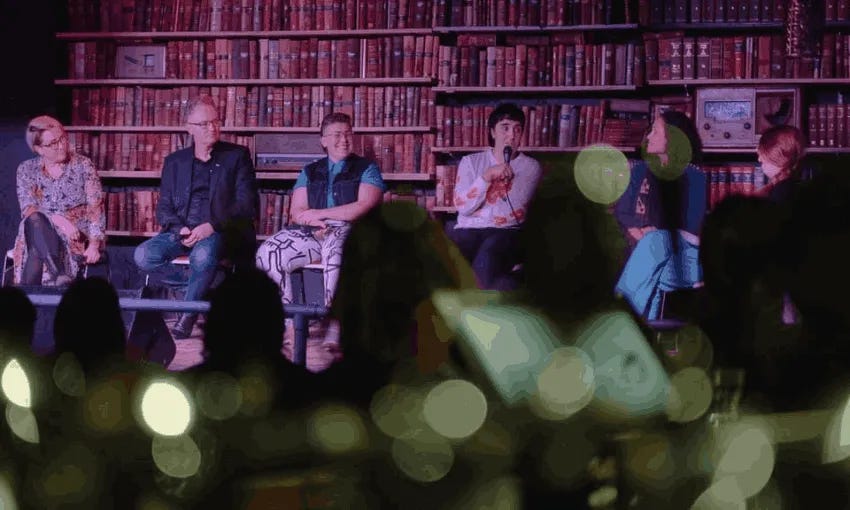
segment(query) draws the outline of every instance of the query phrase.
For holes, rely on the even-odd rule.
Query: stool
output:
[[[3,265],[2,274],[0,277],[0,286],[5,286],[6,283],[7,273],[10,273],[14,269],[13,250],[9,249],[5,254]]]
[[[291,273],[292,292],[293,304],[299,304],[321,306],[325,305],[325,294],[323,274],[324,266],[320,263],[315,264],[308,264],[296,270]]]

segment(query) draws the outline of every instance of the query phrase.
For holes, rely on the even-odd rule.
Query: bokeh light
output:
[[[848,398],[842,408],[833,414],[829,420],[824,439],[823,462],[828,463],[837,462],[846,459],[850,454],[850,398]]]
[[[667,413],[668,419],[674,422],[684,423],[693,421],[702,416],[708,409],[712,401],[713,390],[710,378],[702,368],[694,367],[687,367],[675,373],[670,380],[670,391],[668,396]]]
[[[391,384],[382,388],[374,394],[370,406],[370,414],[373,421],[380,431],[390,437],[397,438],[411,430],[420,428],[424,425],[423,408],[424,395],[422,391],[396,384]]]
[[[555,350],[552,354],[549,362],[538,376],[537,382],[538,392],[532,402],[532,410],[539,416],[546,419],[564,419],[576,413],[586,406],[593,399],[594,383],[594,370],[590,358],[582,350],[572,347],[565,347]]]
[[[662,333],[662,342],[665,348],[665,359],[673,372],[678,369],[692,366],[708,370],[712,365],[714,353],[713,346],[709,338],[698,326],[688,325],[675,331]]]
[[[277,382],[268,372],[266,368],[259,364],[255,364],[246,368],[245,375],[239,376],[239,386],[242,397],[242,404],[240,408],[240,413],[250,416],[261,416],[267,414],[271,406],[274,395],[273,390],[276,386]]]
[[[463,498],[451,508],[455,509],[496,510],[511,510],[523,508],[523,502],[521,486],[521,482],[517,477],[501,476],[480,484],[471,490],[468,495]]]
[[[309,439],[316,447],[330,454],[341,454],[364,449],[368,444],[368,436],[365,425],[359,415],[352,409],[337,405],[320,407],[310,418],[308,424]]]
[[[200,412],[213,420],[224,420],[233,417],[239,410],[242,404],[242,390],[237,380],[228,374],[221,372],[214,372],[202,376],[198,384],[195,397]]]
[[[161,436],[154,436],[151,448],[152,457],[157,468],[165,474],[175,478],[189,478],[197,473],[202,461],[202,454],[194,440],[187,434],[173,437]]]
[[[467,381],[456,379],[442,382],[433,388],[426,397],[423,407],[424,419],[433,430],[444,437],[452,439],[463,439],[473,434],[480,428],[487,416],[487,403],[486,398],[479,388]]]
[[[575,178],[578,188],[585,197],[594,202],[606,205],[616,202],[628,187],[631,174],[627,158],[621,151],[609,145],[600,144],[587,147],[580,151],[575,161]]]
[[[405,232],[412,232],[421,226],[428,218],[427,213],[424,209],[413,204],[405,202],[396,201],[384,203],[380,207],[380,211],[382,219],[387,226],[394,230]]]
[[[32,395],[29,378],[18,360],[13,358],[7,362],[0,377],[0,385],[7,400],[17,406],[27,408],[31,407],[31,397]]]
[[[746,422],[740,422],[722,430],[718,438],[718,452],[721,452],[713,478],[714,483],[718,483],[723,480],[732,479],[738,488],[737,492],[729,493],[733,496],[739,494],[745,498],[755,495],[766,485],[772,473],[775,460],[775,452],[767,433],[760,426]]]
[[[0,509],[5,510],[18,510],[17,500],[8,479],[4,476],[0,476]]]
[[[668,489],[676,474],[673,456],[673,447],[668,439],[662,435],[648,434],[639,437],[627,443],[625,466],[631,478],[641,485],[656,490]]]
[[[86,393],[84,404],[84,421],[92,429],[98,431],[114,431],[123,429],[131,423],[129,396],[126,386],[120,381],[114,380],[99,382]]]
[[[141,412],[144,423],[156,434],[168,436],[177,436],[184,433],[188,428],[192,420],[192,406],[185,390],[173,381],[157,381],[148,385],[144,391],[141,401]]]
[[[73,354],[69,352],[65,352],[58,357],[54,365],[52,374],[54,382],[59,390],[65,394],[74,397],[80,397],[84,395],[86,390],[86,384],[85,375],[79,362]]]
[[[35,444],[39,443],[39,434],[37,421],[32,411],[28,408],[17,406],[13,404],[8,404],[6,410],[6,421],[13,433],[23,441]]]
[[[537,393],[537,381],[535,375],[541,372],[548,362],[558,340],[551,325],[544,319],[532,311],[518,306],[492,305],[476,309],[465,310],[461,312],[461,336],[464,341],[464,345],[470,349],[503,399],[510,405]]]
[[[421,482],[433,482],[441,479],[447,475],[454,462],[454,452],[447,440],[429,430],[421,429],[409,433],[403,437],[393,440],[391,451],[392,458],[399,469],[412,479]]]
[[[95,456],[84,444],[77,442],[72,442],[62,446],[59,452],[51,459],[45,468],[40,474],[39,484],[42,489],[40,496],[49,508],[80,508],[91,507],[92,499],[102,480],[102,469]]]
[[[746,510],[746,499],[741,493],[739,486],[734,477],[727,477],[714,482],[710,487],[699,496],[691,507],[691,510]]]
[[[613,507],[617,500],[618,492],[617,488],[612,485],[605,485],[595,490],[588,495],[588,506],[591,508],[599,508],[604,509]]]
[[[584,321],[574,345],[583,350],[593,362],[595,377],[595,400],[605,412],[619,417],[634,416],[646,416],[662,412],[666,409],[669,380],[659,360],[647,342],[638,326],[627,312],[615,311],[596,315]]]

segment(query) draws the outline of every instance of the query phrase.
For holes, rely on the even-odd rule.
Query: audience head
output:
[[[353,144],[352,121],[350,116],[344,113],[338,112],[334,112],[325,116],[322,121],[320,128],[321,138],[320,143],[332,161],[341,161],[348,157],[353,151]]]
[[[199,95],[188,103],[186,110],[186,116],[187,130],[193,138],[194,144],[199,147],[208,148],[220,140],[221,132],[221,122],[216,104],[212,97],[208,95]]]
[[[49,163],[59,163],[67,161],[70,154],[70,149],[67,135],[63,126],[59,121],[52,117],[46,115],[33,118],[29,123],[25,135],[26,141],[31,150],[43,158]]]
[[[281,351],[284,329],[284,311],[280,299],[278,286],[261,270],[249,267],[228,275],[220,285],[211,291],[210,308],[204,329],[204,343],[206,351],[207,362],[214,365],[223,365],[240,362],[250,358],[261,358],[271,360],[282,357]]]
[[[108,363],[123,360],[125,356],[125,339],[126,335],[117,293],[110,283],[101,278],[94,277],[75,281],[65,292],[56,311],[54,326],[55,349],[57,354],[68,352],[74,354],[86,371],[108,369]]]
[[[571,169],[561,165],[551,170],[543,179],[530,203],[522,238],[522,245],[525,251],[524,268],[525,292],[530,303],[540,308],[552,317],[569,320],[583,316],[606,307],[613,303],[613,290],[621,267],[624,242],[616,222],[603,205],[592,202],[584,197],[577,186]]]
[[[468,268],[437,222],[428,218],[424,210],[411,203],[401,201],[386,203],[374,208],[354,224],[345,242],[340,275],[332,307],[332,315],[340,321],[341,341],[345,356],[354,355],[382,362],[394,362],[412,354],[412,333],[415,325],[414,312],[419,305],[430,298],[433,291],[443,288],[458,288],[469,279]]]
[[[725,294],[745,289],[755,279],[777,268],[781,249],[780,239],[783,216],[783,211],[779,205],[763,198],[735,195],[724,198],[706,217],[703,223],[699,256],[703,271],[703,278],[706,290],[712,293]]]
[[[510,103],[502,103],[497,106],[488,117],[488,141],[490,146],[495,148],[498,154],[506,146],[510,146],[516,149],[520,143],[526,120],[525,115],[522,110],[517,105]]]
[[[36,316],[36,310],[24,291],[16,287],[0,287],[0,344],[3,350],[11,350],[16,351],[29,350],[34,331]]]
[[[796,177],[799,171],[799,164],[805,153],[806,141],[802,132],[796,127],[784,125],[771,127],[762,134],[757,149],[758,160],[766,177],[771,181],[780,180],[790,177]]]

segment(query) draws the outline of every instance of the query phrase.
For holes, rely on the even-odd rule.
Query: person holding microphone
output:
[[[512,290],[516,284],[509,276],[511,270],[520,260],[519,230],[525,218],[528,204],[543,173],[537,161],[517,150],[522,136],[526,117],[516,104],[504,103],[497,106],[488,118],[488,136],[490,149],[462,157],[459,164],[453,201],[458,213],[457,224],[448,229],[448,235],[472,266],[480,288],[494,290]]]

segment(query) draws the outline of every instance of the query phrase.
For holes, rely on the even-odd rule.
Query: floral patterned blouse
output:
[[[84,253],[85,241],[96,242],[102,250],[105,246],[105,215],[102,186],[92,162],[89,158],[72,153],[62,173],[58,178],[51,177],[46,170],[43,160],[40,156],[22,162],[17,168],[17,194],[23,219],[38,210],[47,216],[59,214],[67,218],[83,234],[82,239],[68,240],[57,230],[68,248],[68,255]],[[26,248],[23,236],[23,220],[16,241],[15,251],[16,281],[26,256]],[[77,266],[76,260],[69,260],[65,267],[73,271]]]

